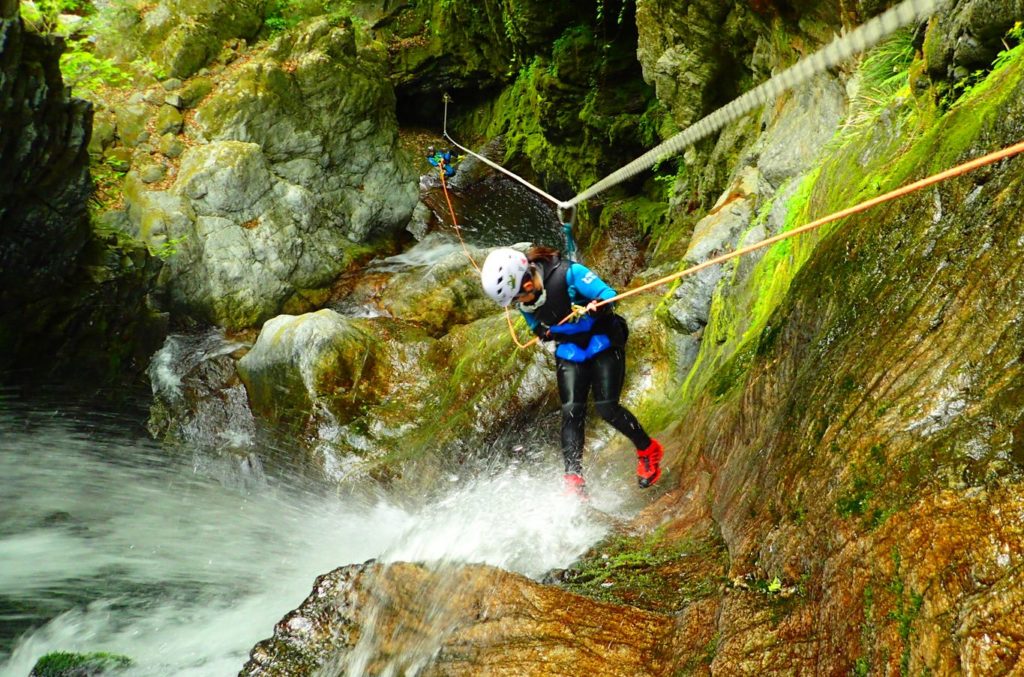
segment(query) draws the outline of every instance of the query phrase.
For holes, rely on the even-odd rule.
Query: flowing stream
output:
[[[340,566],[376,558],[384,561],[483,562],[534,577],[570,563],[608,530],[574,500],[561,495],[560,464],[553,440],[532,441],[549,447],[544,454],[520,458],[504,455],[469,481],[455,477],[429,497],[390,496],[375,488],[339,495],[246,467],[227,472],[208,460],[208,448],[165,451],[144,431],[148,399],[117,409],[57,395],[26,397],[11,388],[0,393],[0,676],[25,677],[39,657],[51,651],[108,652],[130,656],[135,676],[236,675],[255,643],[271,635],[274,623],[304,600],[316,576]],[[595,494],[593,504],[612,513],[622,509],[617,495]],[[538,209],[548,228],[554,223],[548,212]],[[517,444],[532,442],[512,434]],[[502,214],[500,205],[486,213]]]
[[[425,506],[384,495],[337,498],[266,480],[258,489],[243,489],[200,474],[186,458],[164,454],[125,414],[100,416],[86,408],[56,402],[46,407],[19,402],[7,394],[0,403],[1,475],[0,566],[0,675],[25,677],[37,659],[49,651],[105,651],[131,656],[140,675],[233,675],[242,667],[253,644],[271,634],[273,624],[306,597],[316,576],[342,565],[377,558],[387,561],[481,561],[533,576],[569,563],[605,532],[582,512],[577,503],[560,495],[554,463],[512,465],[464,484],[447,487],[439,500]]]

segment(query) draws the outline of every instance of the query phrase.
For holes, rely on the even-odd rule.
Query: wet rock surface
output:
[[[675,624],[669,616],[600,603],[533,582],[521,576],[484,566],[472,566],[436,571],[421,564],[373,564],[341,568],[319,578],[305,603],[278,623],[273,637],[257,645],[240,675],[273,675],[308,674],[320,669],[341,674],[373,674],[422,666],[424,675],[549,675],[553,674],[646,675],[663,674],[668,664],[664,644]],[[366,614],[373,614],[373,625],[366,624]],[[432,631],[439,626],[445,629],[439,636]]]
[[[732,267],[706,288],[702,303],[675,307],[666,338],[652,332],[637,347],[647,362],[665,361],[680,333],[699,341],[684,383],[659,373],[657,384],[675,384],[663,406],[672,408],[660,433],[669,470],[657,500],[631,525],[639,534],[604,541],[574,566],[546,578],[548,584],[599,599],[627,617],[639,608],[673,617],[673,630],[658,641],[663,654],[634,666],[632,674],[1012,674],[1019,669],[1024,640],[1019,631],[1022,475],[1018,437],[1022,418],[1019,298],[1021,291],[1020,158],[907,198]],[[821,139],[805,152],[783,141],[775,148],[795,151],[792,160],[772,159],[778,187],[752,167],[737,172],[716,213],[692,237],[689,245],[703,256],[738,246],[1017,140],[1022,123],[1020,63],[993,73],[983,95],[945,113],[935,129],[917,134],[907,122],[930,102],[898,99],[877,123],[837,142],[817,161]],[[495,647],[487,617],[470,625],[472,669],[500,675],[499,656],[520,644],[505,636]],[[433,635],[440,651],[425,663],[428,674],[464,674],[448,660],[445,648],[458,631]],[[540,606],[549,628],[575,627],[571,619]],[[414,594],[394,606],[417,608]],[[473,569],[463,568],[447,575],[459,581]],[[422,622],[431,612],[422,610],[406,627]],[[657,414],[660,405],[647,401],[644,413]],[[642,312],[640,305],[623,304],[625,312]],[[544,654],[549,671],[560,660]],[[333,621],[348,628],[345,612]],[[381,660],[380,648],[365,660]]]
[[[39,35],[26,29],[19,15],[19,3],[6,0],[0,4],[0,162],[0,324],[0,368],[80,380],[121,378],[124,373],[141,374],[148,352],[161,341],[166,322],[150,308],[146,296],[158,268],[142,247],[90,230],[86,203],[92,193],[87,150],[92,122],[92,107],[87,101],[71,97],[60,75],[59,60],[64,44],[59,37]]]

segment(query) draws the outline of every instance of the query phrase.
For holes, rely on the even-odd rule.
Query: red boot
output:
[[[638,483],[641,488],[648,488],[657,482],[661,474],[660,463],[663,457],[663,446],[656,440],[652,438],[649,445],[646,449],[641,450],[637,450],[637,467]]]
[[[568,473],[563,476],[563,494],[569,496],[575,496],[583,500],[587,500],[586,486],[584,478],[580,475],[575,473]]]

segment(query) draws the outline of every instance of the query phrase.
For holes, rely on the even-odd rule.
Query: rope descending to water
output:
[[[480,268],[472,256],[461,234],[461,227],[458,222],[457,218],[447,187],[445,176],[445,168],[443,162],[439,167],[439,171],[440,181],[451,216],[454,230],[460,242],[463,252],[475,270],[479,273]]]

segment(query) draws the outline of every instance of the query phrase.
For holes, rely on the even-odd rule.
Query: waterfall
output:
[[[38,658],[50,651],[107,651],[132,657],[137,675],[236,675],[253,644],[270,635],[274,623],[303,600],[316,576],[341,565],[377,558],[387,561],[484,562],[536,577],[551,568],[566,566],[607,530],[559,493],[557,461],[512,463],[466,483],[451,481],[428,503],[372,491],[340,497],[271,479],[256,487],[221,482],[197,469],[187,456],[165,454],[129,419],[115,416],[99,421],[90,411],[73,411],[61,402],[48,409],[5,401],[0,409],[0,433],[7,449],[0,457],[3,509],[0,528],[0,675],[24,677]]]
[[[299,455],[298,449],[266,449],[233,366],[233,353],[245,346],[215,330],[171,337],[150,363],[153,401],[137,402],[130,411],[104,409],[96,402],[47,397],[22,400],[18,393],[0,391],[0,477],[0,677],[24,677],[41,656],[51,651],[104,652],[127,655],[134,661],[131,675],[236,675],[255,643],[271,635],[275,622],[303,601],[317,576],[335,568],[368,560],[425,562],[439,570],[462,562],[485,563],[534,577],[569,564],[607,532],[607,526],[560,492],[561,462],[550,424],[510,431],[472,472],[452,470],[427,496],[391,495],[374,484],[333,493],[277,466],[265,469],[261,457]],[[549,209],[523,190],[498,181],[459,204],[473,245],[486,246],[529,240],[539,232],[556,237],[559,229]],[[428,267],[457,250],[454,238],[442,231],[402,254],[372,263],[369,270],[386,274]],[[445,619],[438,617],[416,645],[392,663],[394,674],[411,674],[424,665],[443,638]],[[355,675],[377,649],[374,628],[366,628],[361,645],[338,668]],[[623,509],[615,492],[595,493],[592,504],[612,512]],[[342,308],[355,316],[373,316],[372,308]],[[326,418],[321,435],[328,445],[335,432]],[[150,408],[150,432],[142,429]]]

